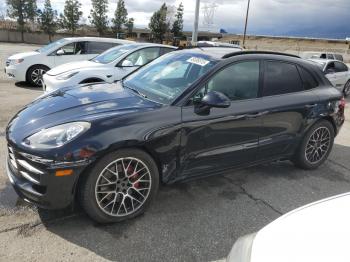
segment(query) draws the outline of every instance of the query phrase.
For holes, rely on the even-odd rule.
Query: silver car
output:
[[[343,92],[345,97],[347,97],[350,93],[350,72],[348,66],[344,63],[340,61],[336,60],[314,59],[310,59],[310,61],[312,61],[316,63],[321,69],[329,80],[339,91]]]

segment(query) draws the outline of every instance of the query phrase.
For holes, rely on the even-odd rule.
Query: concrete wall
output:
[[[25,32],[24,35],[24,43],[36,44],[43,45],[49,43],[49,37],[47,34],[40,32]],[[18,43],[22,42],[21,36],[21,32],[14,30],[12,30],[0,29],[0,42],[11,42]],[[70,37],[72,35],[66,34],[57,34],[52,37],[52,41],[66,37]]]

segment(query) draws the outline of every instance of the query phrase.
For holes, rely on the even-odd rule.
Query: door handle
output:
[[[307,104],[309,105],[305,105],[305,108],[309,109],[314,108],[318,105],[316,104]]]
[[[269,113],[269,111],[262,111],[264,112],[259,112],[251,114],[247,114],[246,117],[249,118],[255,118],[265,115]]]

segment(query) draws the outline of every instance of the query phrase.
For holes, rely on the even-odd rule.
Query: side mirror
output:
[[[65,53],[63,49],[59,49],[58,51],[57,49],[56,55],[59,56],[66,54]]]
[[[124,60],[121,65],[121,67],[133,67],[134,65],[131,61],[127,60]]]
[[[227,96],[220,92],[214,91],[212,91],[208,93],[202,98],[201,103],[202,105],[207,106],[211,108],[227,108],[231,105],[231,101],[230,100]]]
[[[214,91],[212,91],[208,93],[201,99],[201,101],[196,102],[195,111],[196,113],[201,115],[205,115],[209,114],[210,108],[227,108],[231,105],[231,101],[230,100],[227,96],[220,92]]]

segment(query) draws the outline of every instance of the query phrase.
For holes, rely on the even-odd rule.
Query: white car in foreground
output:
[[[15,54],[9,57],[6,62],[5,72],[8,77],[18,82],[25,81],[34,86],[42,86],[42,77],[47,71],[56,66],[74,61],[88,60],[105,51],[117,45],[134,43],[131,41],[108,38],[90,37],[73,37],[71,38],[64,38],[51,43],[35,51]]]
[[[350,72],[348,66],[344,63],[340,61],[336,60],[313,59],[312,59],[309,60],[311,61],[319,65],[319,66],[326,76],[330,81],[339,91],[343,92],[345,97],[349,96],[350,94]]]
[[[136,43],[115,47],[110,49],[88,61],[73,62],[56,67],[45,74],[43,78],[44,82],[44,89],[46,92],[50,92],[56,89],[80,84],[98,82],[106,82],[111,83],[116,81],[136,70],[140,67],[152,61],[162,55],[177,49],[175,47],[166,45],[143,43]]]
[[[350,251],[349,247],[350,239],[350,193],[348,193],[319,201],[305,206],[288,213],[282,216],[256,233],[239,238],[234,245],[226,261],[229,262],[328,262],[332,261],[339,262],[350,262]]]

